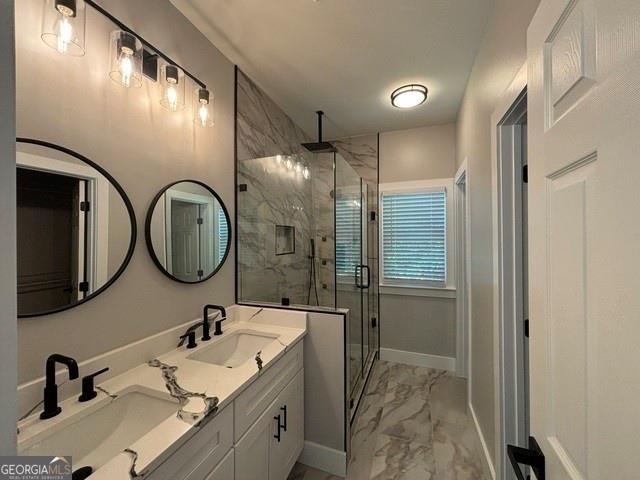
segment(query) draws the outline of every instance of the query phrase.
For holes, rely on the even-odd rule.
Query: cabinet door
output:
[[[302,450],[304,439],[304,372],[302,369],[280,394],[270,409],[272,413],[271,418],[280,417],[280,427],[277,419],[271,423],[269,466],[269,480],[286,480]]]
[[[269,469],[269,456],[270,438],[272,434],[272,423],[274,423],[273,417],[269,408],[263,414],[239,441],[235,448],[235,480],[267,480]]]
[[[220,463],[216,467],[204,480],[234,480],[234,466],[235,461],[234,456],[234,450],[232,449]]]

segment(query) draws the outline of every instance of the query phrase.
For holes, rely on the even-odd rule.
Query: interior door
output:
[[[542,0],[528,31],[529,151],[529,216],[531,430],[546,458],[546,479],[638,479],[637,453],[640,418],[640,371],[637,367],[640,336],[640,193],[640,3],[636,0]]]
[[[176,277],[182,280],[191,282],[199,280],[200,264],[200,206],[195,203],[185,202],[173,199],[171,207],[171,227],[172,237],[171,242],[172,248],[171,262],[172,260],[172,274]]]

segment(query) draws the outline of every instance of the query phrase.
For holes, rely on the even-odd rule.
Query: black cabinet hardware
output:
[[[277,421],[277,432],[274,436],[274,439],[275,437],[280,444],[281,441],[281,415],[278,415],[273,418]]]
[[[97,393],[94,387],[94,381],[95,377],[104,373],[109,370],[108,366],[92,374],[86,376],[82,378],[82,394],[78,398],[78,402],[85,402],[90,400],[96,397]]]
[[[287,407],[286,404],[283,408],[282,406],[280,410],[283,411],[284,421],[283,425],[282,426],[283,431],[286,432],[287,430]]]
[[[520,468],[520,464],[530,466],[535,474],[538,480],[545,480],[545,457],[537,442],[534,437],[529,437],[529,448],[524,448],[511,445],[507,445],[507,451],[509,459],[518,480],[526,480]]]

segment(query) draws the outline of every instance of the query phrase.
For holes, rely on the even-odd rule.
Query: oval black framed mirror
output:
[[[231,221],[224,202],[214,190],[203,182],[192,180],[181,180],[168,185],[161,190],[152,201],[146,219],[145,233],[148,250],[156,266],[169,278],[182,283],[192,284],[204,282],[214,276],[225,262],[230,250],[231,242]]]
[[[87,302],[105,291],[120,277],[129,264],[135,248],[137,228],[133,207],[123,188],[103,167],[85,156],[65,147],[41,140],[20,137],[16,139],[17,215],[17,262],[18,318],[35,317],[64,311]]]

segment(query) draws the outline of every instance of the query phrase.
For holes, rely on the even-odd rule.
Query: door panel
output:
[[[640,413],[636,403],[640,395],[640,374],[635,366],[640,335],[639,257],[640,221],[635,212],[640,211],[640,195],[636,192],[640,179],[640,40],[640,2],[629,0],[543,0],[528,30],[529,162],[530,379],[531,383],[531,431],[547,456],[547,479],[594,479],[638,477],[635,463]]]
[[[196,281],[200,278],[198,274],[200,267],[200,244],[198,218],[199,220],[199,205],[194,203],[185,202],[177,200],[172,200],[171,215],[171,228],[172,236],[171,240],[172,250],[172,274],[184,281]]]

